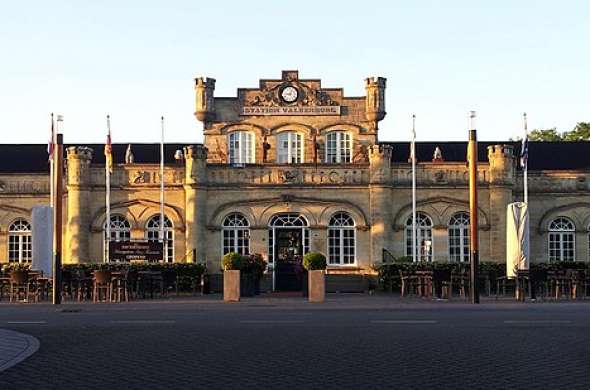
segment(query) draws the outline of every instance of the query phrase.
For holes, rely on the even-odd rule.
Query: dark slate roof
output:
[[[529,151],[528,166],[530,170],[565,170],[590,169],[590,141],[576,141],[574,142],[529,142]],[[418,161],[431,161],[436,147],[440,147],[444,160],[448,162],[462,162],[466,161],[467,142],[416,142],[416,152]],[[513,145],[515,157],[519,161],[521,146],[521,142],[509,141],[487,142],[479,142],[478,143],[478,162],[488,162],[487,147],[491,145],[502,144]],[[392,161],[397,163],[408,162],[410,146],[410,142],[382,142],[392,146],[393,150]]]
[[[0,173],[48,173],[49,167],[47,149],[47,144],[0,144]],[[159,163],[160,159],[160,143],[133,143],[131,146],[135,163]],[[92,163],[97,164],[105,164],[104,148],[104,144],[76,144],[75,146],[87,146],[93,149],[93,158]],[[170,143],[164,145],[165,164],[171,164],[175,162],[174,155],[176,150],[181,149],[190,143],[175,144]],[[126,149],[129,144],[112,144],[113,163],[124,163]],[[66,144],[63,152],[69,146],[74,146]]]
[[[577,141],[575,142],[529,142],[529,170],[561,170],[590,169],[590,141]],[[47,144],[0,144],[0,173],[48,173]],[[467,142],[416,142],[417,155],[418,161],[431,161],[436,146],[440,146],[445,162],[464,162],[466,158]],[[159,163],[159,143],[132,143],[132,149],[136,163]],[[409,142],[382,142],[393,147],[392,161],[396,163],[407,163],[409,158]],[[478,161],[487,163],[487,146],[497,144],[510,144],[514,146],[514,151],[517,158],[520,154],[521,142],[478,142]],[[94,150],[92,162],[96,164],[104,164],[105,158],[103,152],[105,144],[76,144],[90,147]],[[174,156],[175,151],[184,147],[189,143],[165,144],[165,164],[175,163]],[[113,144],[113,151],[114,163],[123,163],[126,149],[128,144]]]

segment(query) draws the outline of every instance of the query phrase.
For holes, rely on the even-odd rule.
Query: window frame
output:
[[[549,262],[576,262],[576,230],[575,223],[569,218],[563,216],[559,216],[551,220],[548,225],[547,244],[548,242],[547,253]],[[563,226],[555,227],[559,223],[563,225],[564,223],[571,226],[569,227],[563,228]],[[565,254],[567,250],[571,250],[571,258]],[[565,244],[571,244],[571,248],[568,249]],[[557,255],[552,255],[553,251]],[[563,239],[568,237],[568,240]]]
[[[222,255],[234,252],[242,255],[246,255],[250,254],[250,225],[249,221],[242,213],[236,212],[232,212],[223,219],[221,229],[221,251]],[[238,225],[235,222],[239,221],[246,224]],[[227,241],[231,242],[231,247],[226,245]],[[230,249],[226,251],[227,247]]]
[[[175,241],[174,226],[171,220],[165,215],[164,218],[164,232],[166,244],[164,248],[166,252],[164,263],[173,263],[175,258],[174,243]],[[144,237],[149,242],[160,242],[160,223],[161,215],[157,214],[148,219],[145,225]]]
[[[233,165],[236,164],[253,164],[256,160],[256,138],[254,132],[243,130],[231,131],[227,136],[228,154],[228,163]],[[237,149],[236,146],[236,140],[237,142]]]
[[[418,211],[416,214],[416,244],[418,251],[417,252],[418,257],[417,261],[422,261],[425,257],[427,262],[432,262],[434,258],[434,243],[433,226],[434,226],[432,218],[425,212]],[[412,236],[412,214],[406,219],[405,228],[405,250],[406,256],[413,257]],[[424,255],[422,251],[423,248],[419,245],[420,240],[423,236],[423,232],[429,232],[426,238],[429,238],[431,242],[429,254]],[[428,221],[429,225],[423,224],[423,221]]]
[[[325,157],[324,159],[326,163],[352,163],[353,143],[353,136],[349,131],[339,130],[334,130],[327,133],[325,137]],[[333,141],[332,138],[336,138]]]
[[[20,217],[10,223],[7,232],[7,241],[8,263],[22,263],[27,264],[32,262],[32,226],[27,219]],[[16,246],[15,251],[10,247]],[[12,255],[16,253],[16,258]]]
[[[468,212],[462,211],[454,214],[449,221],[448,228],[448,258],[449,262],[460,263],[465,263],[470,261],[470,252],[471,248],[470,237],[470,217]],[[455,220],[459,220],[460,217],[465,223],[458,224],[452,222]],[[455,231],[458,230],[458,237],[452,237],[451,231]],[[453,245],[451,241],[454,238],[459,240],[458,245]],[[452,248],[458,249],[460,253],[458,254],[452,254]],[[455,259],[458,255],[459,260]]]
[[[356,259],[356,245],[357,241],[356,232],[356,224],[354,218],[349,213],[342,211],[333,214],[328,222],[327,237],[328,266],[355,266],[357,262]],[[332,253],[334,248],[337,249],[336,261],[332,261],[333,259]],[[345,248],[352,248],[352,254],[345,254]],[[342,216],[346,217],[346,223],[352,223],[347,225],[342,224]],[[352,241],[352,245],[345,246],[345,242],[347,239]],[[336,246],[333,245],[333,239],[338,242]],[[352,233],[352,237],[346,237],[346,235]],[[339,221],[335,219],[339,217]],[[331,236],[333,232],[334,237]],[[346,261],[348,256],[348,262]]]
[[[278,164],[301,164],[305,162],[305,147],[303,134],[294,130],[287,130],[277,134],[276,139],[276,147],[277,151],[276,160]],[[287,142],[287,150],[282,146],[285,141]],[[293,153],[293,145],[295,143],[296,147],[295,153]],[[283,156],[285,160],[282,159]]]

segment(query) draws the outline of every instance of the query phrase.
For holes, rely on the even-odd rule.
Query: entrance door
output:
[[[302,229],[276,229],[276,237],[274,259],[275,257],[275,290],[280,291],[302,291],[302,282],[304,275],[302,264],[303,250],[303,242]]]

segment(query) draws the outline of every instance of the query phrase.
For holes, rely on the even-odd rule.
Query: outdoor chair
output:
[[[28,271],[17,270],[10,273],[10,288],[9,292],[10,298],[10,302],[20,301],[22,297],[22,301],[27,302],[30,296],[36,302],[38,298],[35,288],[31,289],[31,283],[30,283]]]
[[[570,281],[566,275],[566,272],[562,270],[558,270],[556,271],[548,271],[548,280],[550,291],[551,296],[557,299],[561,298],[563,296],[568,296],[569,289],[570,285]]]
[[[532,269],[529,271],[530,277],[530,289],[531,299],[537,299],[540,292],[540,298],[545,299],[548,293],[547,270],[543,269]]]
[[[451,276],[450,298],[452,298],[452,295],[455,288],[458,289],[460,297],[465,298],[467,294],[469,286],[470,280],[469,282],[469,277],[468,270],[465,268],[453,273],[452,271]]]
[[[408,271],[399,270],[401,286],[401,297],[415,293],[417,294],[417,283],[418,279],[416,275]]]
[[[1,301],[4,297],[4,296],[8,297],[11,295],[9,294],[10,288],[10,279],[8,275],[4,274],[0,274],[0,299]]]
[[[129,301],[128,276],[128,272],[118,272],[111,274],[111,283],[112,299],[116,302]]]
[[[451,296],[451,271],[448,269],[435,269],[433,272],[433,296],[439,296],[444,299],[449,299]]]
[[[94,272],[93,287],[93,302],[110,302],[112,295],[112,289],[111,272],[104,270],[99,270]],[[104,297],[104,300],[101,298]]]
[[[586,269],[585,271],[581,271],[580,285],[583,290],[583,299],[585,299],[589,296],[588,292],[590,289],[590,269]]]
[[[173,270],[167,270],[162,272],[162,291],[166,294],[174,290],[176,296],[178,296],[178,280],[177,273]]]
[[[416,282],[416,286],[417,292],[419,296],[428,298],[433,296],[433,271],[415,271]]]

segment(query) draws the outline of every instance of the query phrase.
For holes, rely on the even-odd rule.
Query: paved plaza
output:
[[[0,304],[0,329],[32,336],[40,341],[40,349],[23,361],[0,373],[0,389],[110,389],[351,388],[514,388],[588,388],[590,384],[590,301],[532,303],[486,300],[477,307],[458,300],[452,302],[405,299],[389,295],[359,295],[329,295],[326,304],[310,304],[298,297],[265,297],[245,299],[236,304],[224,304],[219,296],[147,301],[118,304],[64,304],[58,307],[45,304]]]

